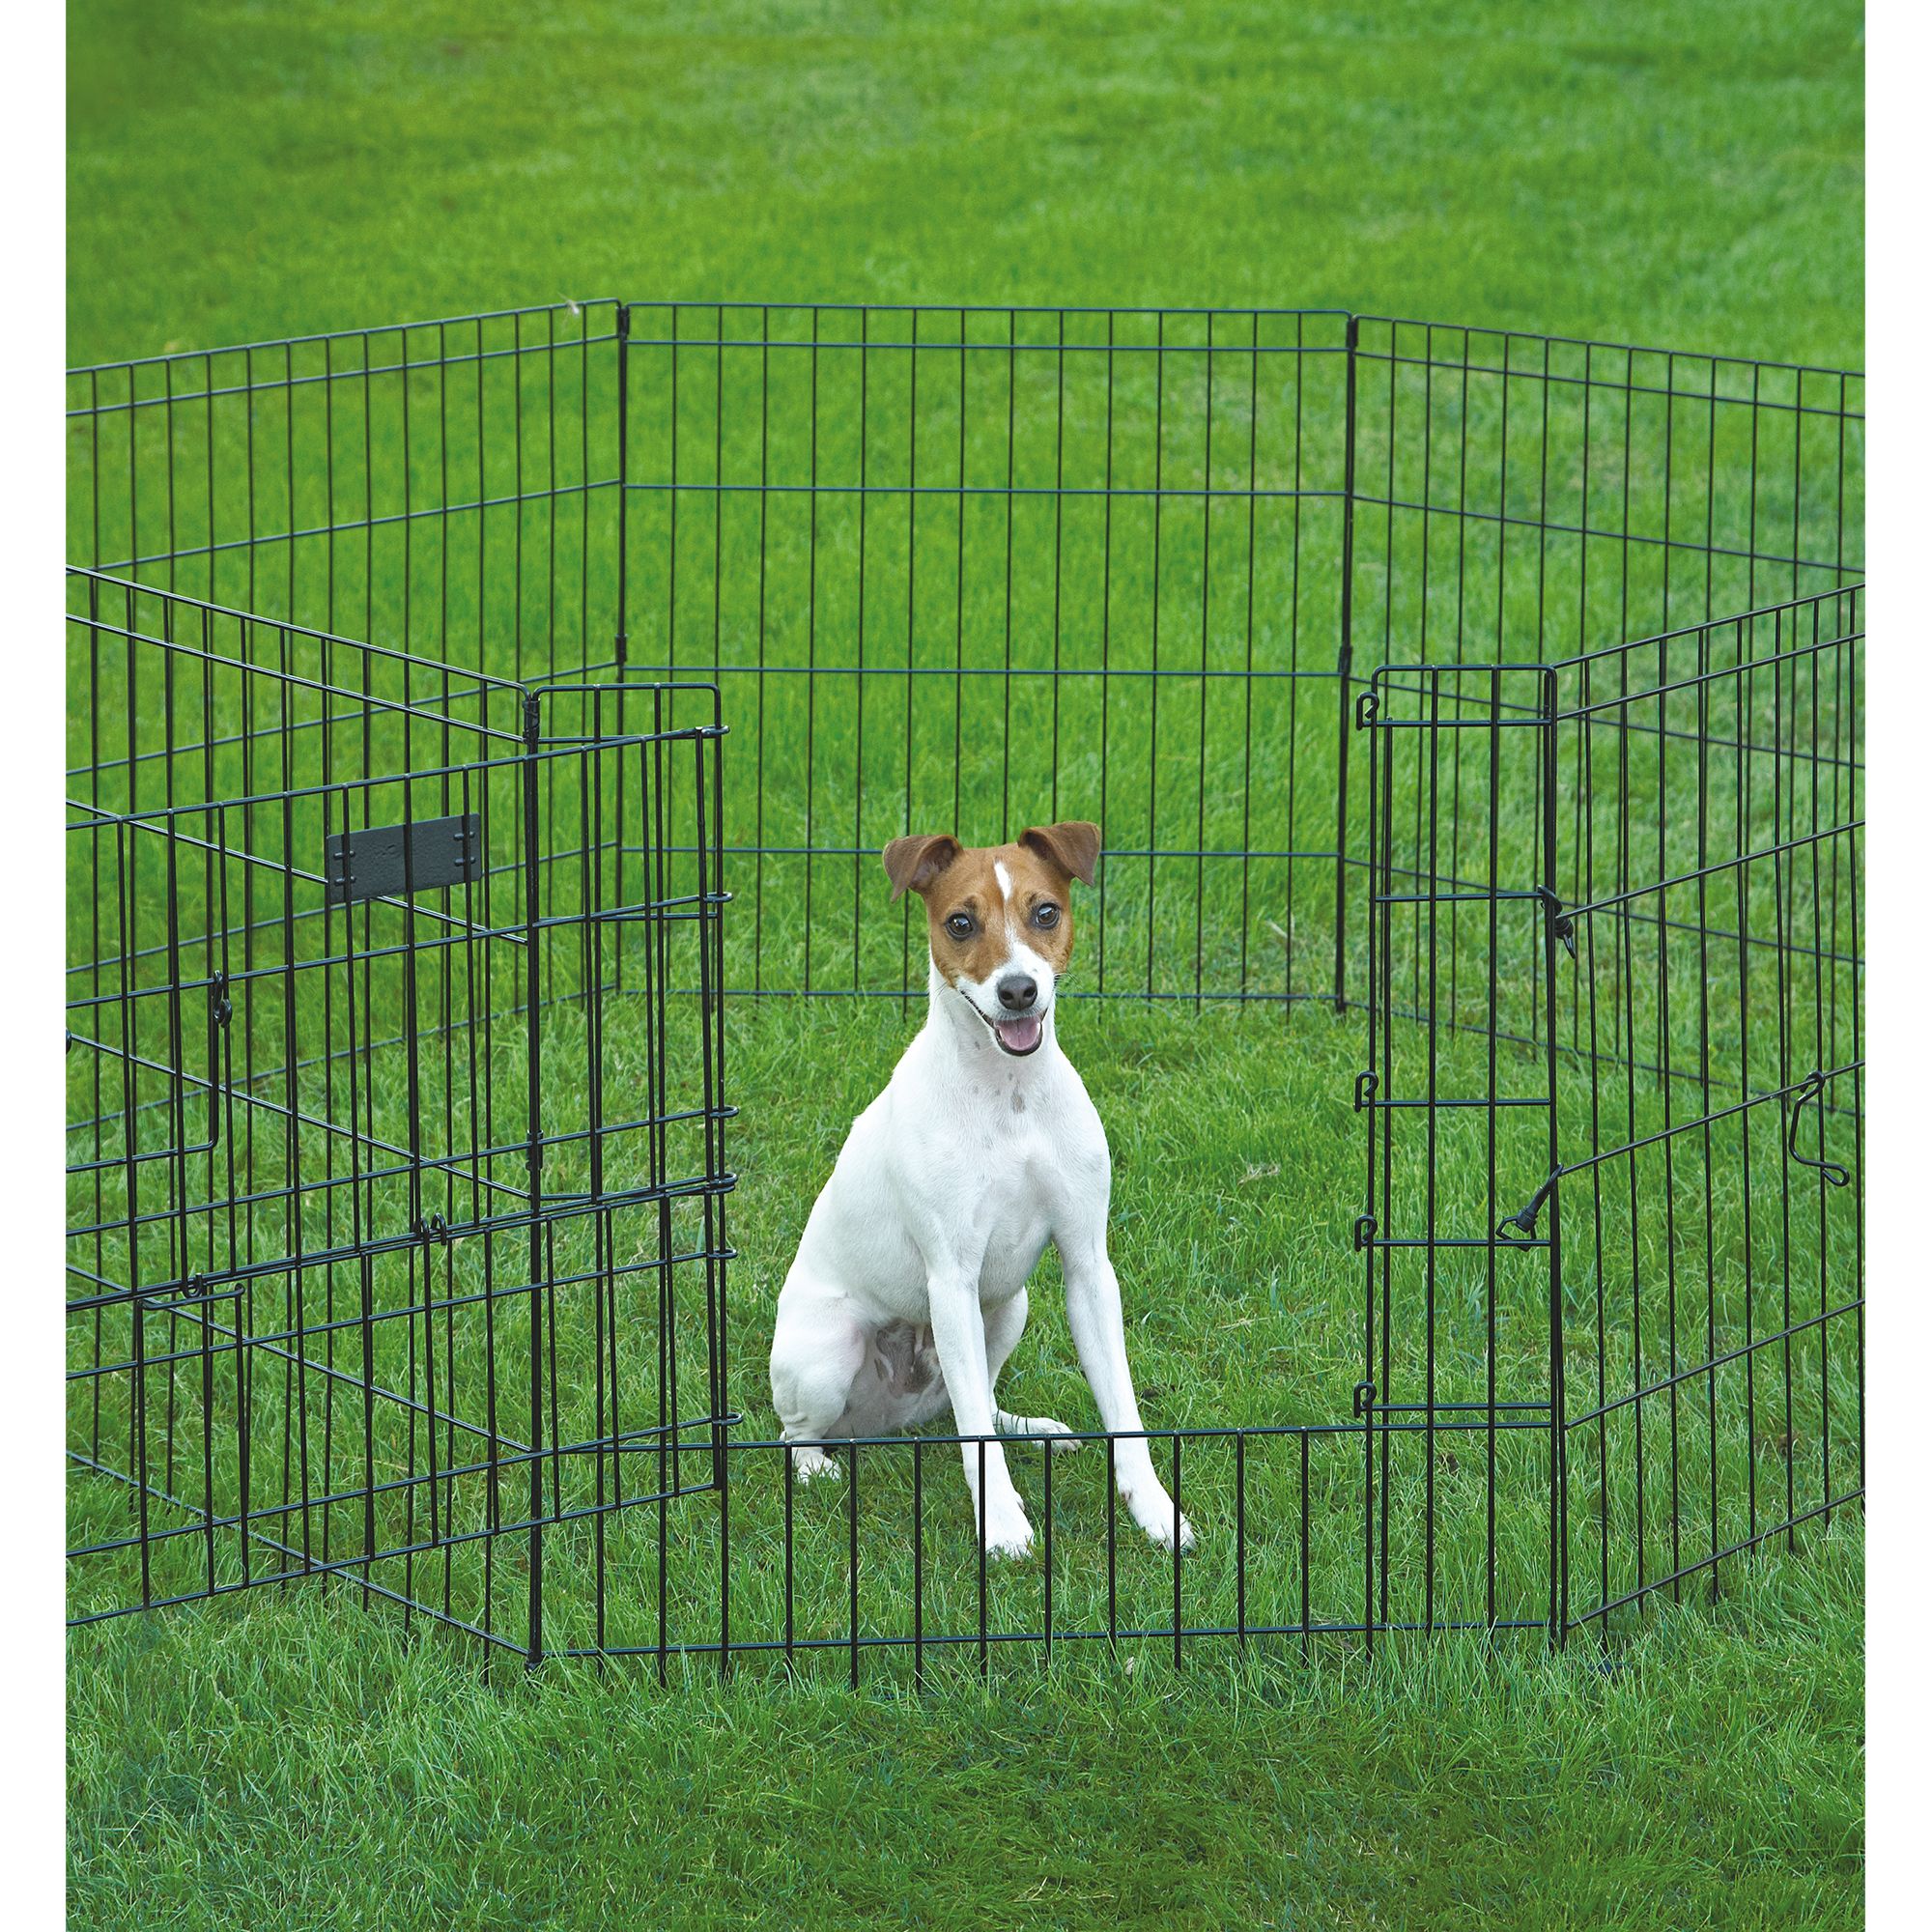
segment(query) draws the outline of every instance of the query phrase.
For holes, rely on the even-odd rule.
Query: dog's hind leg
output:
[[[781,1440],[810,1445],[838,1435],[868,1350],[868,1333],[842,1297],[795,1277],[788,1278],[779,1303],[770,1367],[773,1403],[781,1426]],[[839,1465],[816,1445],[790,1450],[795,1476],[806,1482],[835,1473]]]
[[[1021,1336],[1028,1314],[1028,1292],[1023,1286],[1009,1301],[984,1314],[989,1381],[997,1388],[999,1375]],[[996,1403],[994,1412],[995,1429],[1002,1435],[1060,1437],[1053,1445],[1056,1452],[1070,1452],[1082,1446],[1064,1423],[1049,1417],[1026,1417],[999,1407]]]

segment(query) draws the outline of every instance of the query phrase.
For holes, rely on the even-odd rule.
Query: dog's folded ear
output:
[[[1047,827],[1037,827],[1027,830],[1018,841],[1058,867],[1069,877],[1090,886],[1094,885],[1100,843],[1099,827],[1087,821],[1065,821]]]
[[[892,886],[894,900],[909,890],[922,895],[951,865],[962,849],[952,835],[915,835],[897,838],[886,844],[881,857]]]

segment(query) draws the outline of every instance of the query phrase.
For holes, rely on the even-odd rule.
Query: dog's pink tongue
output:
[[[1034,1049],[1038,1043],[1041,1028],[1041,1019],[1036,1015],[1000,1022],[997,1029],[1003,1042],[1009,1050],[1018,1053],[1025,1053]]]

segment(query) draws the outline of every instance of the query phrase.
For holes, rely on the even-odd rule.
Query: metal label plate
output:
[[[326,903],[334,905],[438,890],[481,877],[483,857],[480,813],[466,814],[333,835],[325,839]]]

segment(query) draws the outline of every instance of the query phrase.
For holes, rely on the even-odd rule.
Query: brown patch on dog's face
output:
[[[1071,959],[1073,927],[1067,881],[1023,845],[964,849],[924,893],[931,953],[947,980],[980,984],[995,979],[1013,960],[1019,945],[1038,955],[1058,979]]]
[[[1050,1008],[1054,985],[1069,965],[1074,942],[1070,889],[1076,876],[1091,884],[1098,847],[1097,829],[1083,821],[1029,830],[1015,842],[990,848],[962,848],[943,834],[894,840],[884,858],[896,891],[918,891],[925,902],[931,956],[943,978],[969,999],[990,1026],[1001,1024],[1000,981],[1032,979],[1037,993],[1028,1011],[1042,1016]]]

